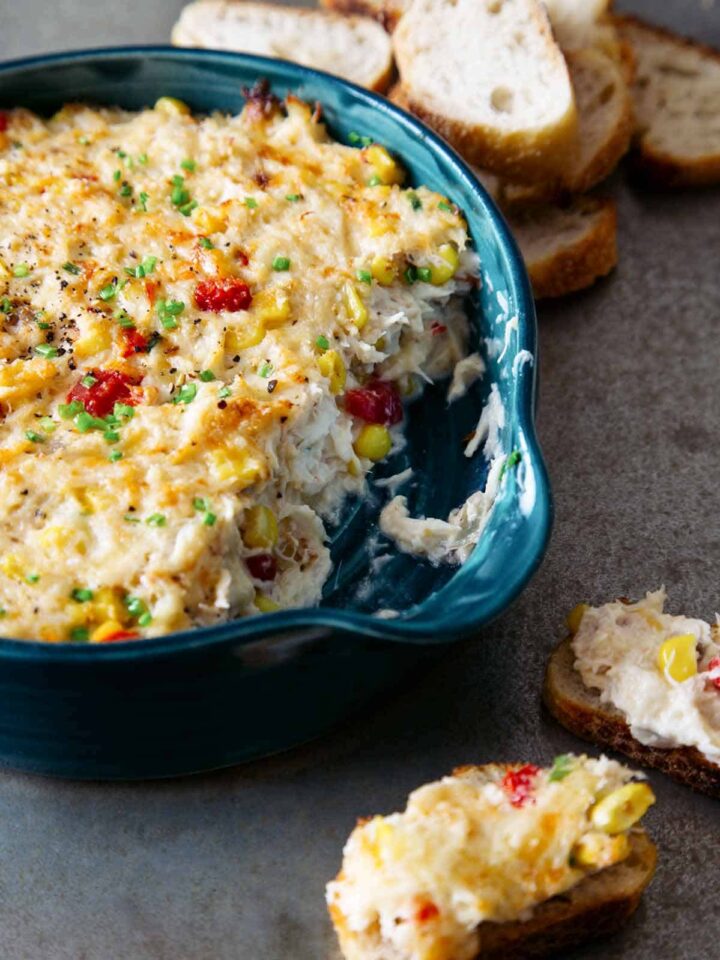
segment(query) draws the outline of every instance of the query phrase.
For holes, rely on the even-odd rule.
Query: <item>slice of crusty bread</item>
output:
[[[411,110],[435,128],[472,163],[522,183],[542,181],[558,177],[574,149],[577,130],[577,114],[568,70],[561,52],[553,38],[545,10],[539,0],[414,0],[410,14],[402,17],[392,37],[403,90]]]
[[[676,780],[704,793],[720,798],[720,766],[709,762],[697,749],[689,747],[662,749],[645,746],[634,738],[621,712],[610,705],[601,703],[598,693],[586,687],[574,666],[574,655],[569,636],[553,652],[547,667],[543,696],[548,709],[563,725],[578,736],[599,745],[624,753],[637,763],[660,770]]]
[[[610,0],[544,0],[556,39],[564,51],[577,51],[589,48],[601,48],[613,53],[617,48],[617,35],[610,16]]]
[[[515,209],[506,213],[508,222],[521,250],[532,284],[535,297],[539,299],[563,296],[589,287],[598,279],[608,274],[617,265],[617,219],[615,202],[609,199],[578,197],[565,206],[547,204],[533,205],[522,211]]]
[[[632,46],[637,64],[635,81],[631,89],[637,122],[638,167],[650,184],[662,186],[687,186],[720,183],[720,52],[630,17],[618,17],[615,21],[622,38]]]
[[[400,18],[409,4],[409,0],[320,0],[323,7],[347,14],[359,14],[372,17],[377,20],[390,32],[395,28]]]
[[[508,203],[524,203],[550,199],[567,194],[584,193],[610,175],[629,148],[634,127],[632,101],[625,76],[625,69],[621,61],[598,49],[590,48],[566,55],[576,99],[579,121],[578,148],[558,176],[543,183],[530,186],[508,184],[504,192]]]
[[[333,73],[359,84],[381,92],[387,89],[393,74],[393,65],[391,43],[387,33],[372,18],[353,16],[347,17],[327,11],[309,10],[271,4],[221,0],[201,0],[185,7],[172,33],[172,42],[178,46],[202,47],[247,52],[286,59]]]
[[[539,905],[528,920],[503,924],[487,923],[479,926],[480,944],[477,960],[516,960],[556,956],[559,952],[596,938],[612,934],[622,926],[638,907],[643,892],[655,873],[657,850],[643,828],[638,828],[630,835],[631,851],[626,860],[586,878],[570,890]],[[348,960],[407,960],[381,940],[379,930],[359,934],[348,929],[344,916],[331,906],[330,910],[344,957]]]

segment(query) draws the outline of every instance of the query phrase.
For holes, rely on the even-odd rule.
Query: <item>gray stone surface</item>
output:
[[[311,746],[233,771],[170,783],[134,785],[73,784],[9,774],[0,774],[0,958],[10,960],[330,960],[336,956],[323,905],[323,884],[337,869],[342,844],[358,814],[395,810],[410,789],[462,762],[510,759],[544,760],[581,745],[540,712],[538,694],[545,657],[567,608],[582,598],[597,601],[666,583],[674,609],[711,617],[718,606],[717,569],[720,546],[717,427],[720,396],[718,245],[720,210],[718,191],[659,197],[631,191],[620,174],[613,186],[620,199],[621,266],[614,276],[587,294],[541,309],[542,373],[540,429],[554,485],[558,516],[552,545],[541,572],[514,608],[479,637],[453,649],[433,675],[416,678],[371,713]],[[651,774],[659,800],[647,821],[661,848],[660,869],[639,913],[623,934],[576,956],[641,960],[717,957],[720,844],[717,804]],[[163,40],[181,4],[176,0],[126,4],[0,0],[0,58],[75,46]],[[637,1],[625,5],[720,46],[720,5],[694,0]]]

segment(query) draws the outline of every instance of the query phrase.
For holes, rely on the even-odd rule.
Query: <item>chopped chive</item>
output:
[[[117,295],[118,289],[118,284],[116,280],[101,289],[98,294],[98,298],[106,302],[110,301]]]
[[[40,579],[40,575],[36,573],[28,573],[25,578],[28,583],[33,584],[37,583]]]
[[[117,155],[120,159],[124,159],[127,157],[127,153],[121,149],[117,149]]]
[[[362,135],[352,130],[348,135],[348,139],[351,144],[359,144],[363,147],[367,147],[373,144],[373,138],[366,135]]]
[[[171,179],[172,185],[176,187],[181,187],[184,185],[185,181],[184,177],[180,175],[174,175]]]
[[[154,513],[145,519],[146,524],[152,526],[158,527],[162,527],[166,525],[167,521],[166,517],[162,514],[158,513]]]
[[[134,408],[130,405],[117,402],[116,401],[113,412],[116,417],[130,419],[134,416]]]
[[[417,267],[417,276],[420,281],[428,283],[432,281],[432,272],[431,268],[425,267]]]
[[[213,243],[206,237],[200,237],[198,241],[201,247],[205,249],[214,249]]]
[[[257,200],[252,197],[246,197],[244,202],[246,206],[250,209],[255,209],[258,205]]]
[[[68,261],[62,265],[65,271],[74,275],[79,275],[81,271],[80,267],[70,261]]]
[[[446,212],[452,213],[453,211],[452,207],[448,203],[444,201],[440,201],[438,204],[438,209],[442,210]]]
[[[172,204],[178,207],[182,206],[190,201],[190,195],[188,191],[181,186],[175,186],[171,193],[171,200]]]
[[[89,631],[87,627],[73,627],[70,632],[70,642],[89,642]]]
[[[372,276],[371,272],[363,269],[356,270],[356,278],[361,282],[368,284],[372,284]]]
[[[367,184],[368,187],[374,187],[382,184],[382,180],[380,176],[375,174],[368,179]]]
[[[84,406],[81,401],[75,400],[68,404],[59,404],[58,409],[58,413],[61,418],[65,420],[71,419],[79,413],[84,412]]]
[[[13,276],[17,278],[24,278],[30,275],[30,266],[26,263],[19,263],[13,270]]]
[[[58,351],[56,347],[48,343],[43,343],[35,346],[35,352],[46,359],[56,358],[58,355]]]
[[[107,426],[106,420],[95,417],[83,410],[75,417],[75,425],[80,433],[86,433],[92,430],[105,430]]]
[[[330,344],[328,339],[325,335],[321,335],[316,338],[315,344],[318,348],[324,351],[329,349]]]
[[[266,362],[258,369],[258,375],[263,378],[268,378],[273,371],[274,368],[272,363]]]
[[[98,381],[95,377],[90,374],[84,376],[81,380],[81,384],[85,387],[89,388],[93,386]]]
[[[12,303],[10,299],[6,296],[0,300],[0,312],[5,314],[9,314],[12,309]]]
[[[139,199],[141,208],[143,212],[147,212],[147,202],[149,199],[149,194],[143,190],[139,195]]]
[[[129,513],[124,515],[123,519],[127,522],[132,523],[139,523],[141,522],[140,518],[132,514]]]
[[[203,524],[207,526],[213,526],[217,519],[216,515],[208,510],[205,514],[203,520]]]
[[[571,773],[575,763],[574,757],[569,754],[555,756],[549,776],[549,781],[554,782],[561,781]]]
[[[210,370],[202,370],[199,374],[199,379],[203,382],[210,382],[216,379],[214,373]]]
[[[422,202],[418,196],[414,191],[408,191],[406,196],[413,210],[417,211],[422,208]]]
[[[409,264],[403,274],[405,280],[408,284],[412,284],[416,282],[418,278],[418,274],[417,269],[413,264]]]
[[[74,588],[70,595],[72,599],[79,603],[84,603],[92,600],[94,596],[93,590],[86,588]]]
[[[141,598],[129,595],[125,597],[125,605],[130,615],[137,618],[148,612],[146,604]]]
[[[193,210],[197,208],[198,204],[194,199],[188,203],[178,208],[179,212],[186,217],[190,216]]]
[[[27,440],[33,443],[40,443],[44,442],[45,438],[40,434],[32,430],[28,430],[24,433]]]
[[[88,137],[84,135],[83,135],[78,138],[78,142],[79,144],[84,146],[89,145],[90,141]]]
[[[139,626],[144,627],[149,626],[152,622],[152,616],[150,612],[146,611],[139,616],[137,621]]]
[[[289,202],[296,202],[302,199],[301,195],[299,194],[288,194],[285,199]]]
[[[39,424],[45,433],[53,433],[57,429],[58,423],[48,416],[44,416],[39,419]]]
[[[123,453],[118,450],[112,450],[108,457],[108,460],[113,463],[118,461],[123,458]]]
[[[120,196],[124,197],[128,197],[132,196],[133,190],[132,186],[126,183],[124,183],[121,187],[119,191]]]
[[[113,315],[114,318],[122,328],[129,329],[135,326],[134,322],[124,309],[118,309]]]
[[[232,392],[230,388],[224,385],[218,392],[218,398],[224,399],[231,396]]]
[[[282,256],[276,256],[272,262],[272,266],[273,270],[280,272],[288,271],[290,268],[291,262],[289,258]]]
[[[121,170],[118,169],[114,171],[113,176],[113,180],[116,182],[120,181],[122,174]]]
[[[206,498],[198,497],[194,497],[193,500],[193,506],[195,510],[201,511],[205,511],[209,510],[210,506],[209,502]]]
[[[194,172],[197,165],[195,160],[189,159],[184,159],[180,164],[181,168],[189,172]]]
[[[173,398],[172,402],[175,404],[192,402],[196,397],[198,388],[196,383],[187,383],[182,386],[178,392]]]
[[[49,322],[40,319],[36,319],[37,327],[42,330],[46,330],[50,329],[51,325]]]
[[[148,157],[147,153],[143,153],[137,156],[137,162],[142,165],[146,165],[148,162]]]
[[[178,325],[175,318],[182,314],[185,308],[185,304],[181,301],[172,301],[159,300],[156,306],[156,311],[162,325],[165,329],[175,329]]]
[[[117,431],[111,430],[106,430],[103,435],[104,439],[109,443],[117,443],[120,439],[120,435]]]
[[[158,258],[154,256],[148,256],[143,259],[142,264],[141,264],[146,276],[151,274],[154,272],[157,262]]]

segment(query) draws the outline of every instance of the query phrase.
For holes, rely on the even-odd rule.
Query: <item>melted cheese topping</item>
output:
[[[720,763],[720,690],[710,681],[720,678],[718,665],[710,669],[711,660],[720,656],[717,632],[705,621],[664,613],[665,593],[661,588],[634,605],[617,602],[586,610],[571,644],[576,657],[575,666],[586,686],[599,691],[602,702],[612,704],[624,714],[634,737],[644,744],[661,748],[693,745],[713,763]],[[679,683],[658,668],[658,657],[661,646],[672,636],[691,635],[696,637],[697,673]]]
[[[280,606],[316,604],[330,568],[323,520],[334,517],[347,493],[361,493],[372,462],[353,448],[364,423],[343,410],[343,393],[377,376],[410,391],[415,376],[444,376],[465,351],[466,321],[456,302],[479,273],[463,220],[448,200],[422,187],[404,191],[400,165],[376,146],[357,149],[331,142],[316,112],[292,97],[284,105],[256,91],[241,114],[198,117],[168,100],[140,113],[72,105],[47,120],[20,109],[3,115],[0,136],[0,509],[0,627],[5,635],[50,640],[117,638],[119,630],[150,636]],[[112,370],[126,385],[120,405],[93,419],[67,396],[82,381],[91,391]],[[253,302],[220,303],[201,295],[202,283],[232,285]],[[248,537],[249,510],[266,507],[264,534]],[[248,561],[271,554],[272,579]],[[457,265],[448,270],[447,250]]]
[[[385,955],[411,960],[470,960],[478,954],[478,926],[485,921],[503,922],[527,918],[534,906],[580,882],[591,868],[574,865],[573,852],[580,841],[589,838],[603,848],[595,869],[609,866],[627,856],[628,845],[616,837],[598,836],[588,817],[595,800],[628,782],[633,774],[613,760],[559,757],[553,770],[534,770],[526,789],[516,790],[503,767],[469,768],[418,789],[410,795],[405,812],[361,822],[347,841],[341,873],[328,887],[328,903],[342,940],[363,935],[383,944]]]

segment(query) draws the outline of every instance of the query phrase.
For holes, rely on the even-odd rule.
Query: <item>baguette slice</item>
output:
[[[626,80],[626,71],[623,62],[598,49],[590,48],[568,54],[567,59],[575,95],[579,119],[579,148],[556,179],[531,186],[508,184],[505,189],[505,200],[510,203],[534,202],[552,199],[565,194],[584,193],[610,175],[629,148],[634,128],[632,100]]]
[[[393,31],[409,4],[409,0],[321,0],[321,4],[326,8],[345,14],[359,14],[374,18],[389,32]]]
[[[596,692],[586,687],[574,666],[574,655],[569,636],[553,652],[547,667],[543,693],[545,704],[556,719],[574,734],[598,745],[622,752],[639,764],[660,770],[675,780],[716,798],[720,798],[720,766],[709,762],[696,748],[686,747],[667,749],[654,748],[642,744],[633,737],[622,713],[612,706],[601,702]]]
[[[355,16],[348,17],[324,11],[301,9],[272,4],[219,0],[201,0],[185,7],[172,32],[172,41],[175,45],[240,51],[292,60],[304,65],[328,71],[359,84],[381,92],[387,89],[393,74],[393,65],[391,43],[387,33],[372,19]]]
[[[556,39],[564,51],[571,52],[592,48],[603,49],[612,54],[616,54],[618,45],[617,34],[610,16],[610,0],[544,0]]]
[[[638,907],[643,892],[653,878],[658,852],[643,827],[635,827],[630,835],[631,852],[624,861],[588,876],[569,890],[538,905],[528,920],[504,923],[486,923],[477,928],[480,935],[479,950],[471,960],[525,960],[529,958],[552,957],[563,951],[593,939],[613,934],[628,920]],[[378,927],[359,933],[350,929],[342,912],[331,903],[330,912],[345,960],[407,960],[383,940]],[[456,769],[454,775],[487,776],[492,779],[518,765],[507,764],[482,766],[469,766]]]
[[[636,161],[638,170],[651,185],[669,187],[720,184],[720,52],[631,17],[617,17],[615,21],[622,38],[633,47],[637,65],[636,79],[631,89],[637,122],[636,143],[638,150]]]
[[[539,299],[560,297],[589,287],[598,279],[610,273],[617,263],[617,219],[615,202],[609,199],[578,197],[566,206],[546,204],[530,206],[525,211],[514,210],[506,214],[509,224],[522,253],[532,284],[535,297]]]
[[[560,174],[576,146],[577,116],[571,82],[563,55],[554,40],[543,5],[536,0],[413,0],[412,15],[404,16],[391,36],[403,89],[411,110],[435,128],[471,162],[500,175],[525,183],[553,179]]]

